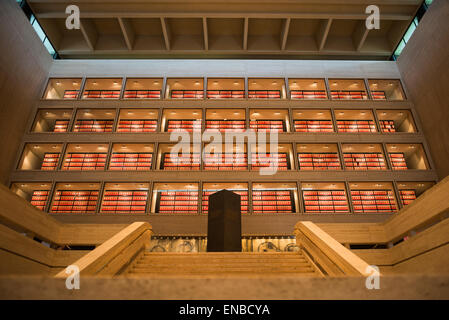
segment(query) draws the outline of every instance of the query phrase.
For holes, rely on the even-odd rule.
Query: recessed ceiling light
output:
[[[71,187],[71,184],[65,184],[66,187]]]
[[[55,145],[51,147],[54,149],[56,149],[58,147]]]
[[[153,84],[159,84],[159,82],[158,81],[154,81]]]
[[[40,148],[40,146],[36,145],[34,145],[33,148],[36,149]]]
[[[238,81],[234,81],[234,85],[238,85],[240,83]]]
[[[21,184],[21,187],[26,187],[28,185],[24,184]]]
[[[39,185],[42,187],[46,187],[48,185],[44,184]]]

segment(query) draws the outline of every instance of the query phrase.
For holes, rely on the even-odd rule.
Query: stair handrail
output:
[[[152,228],[150,224],[146,222],[134,222],[127,227],[120,231],[102,244],[79,259],[71,264],[78,268],[80,276],[113,276],[120,273],[125,270],[128,265],[140,254],[144,252],[149,247],[152,233]],[[66,278],[68,275],[64,269],[55,276],[57,278]]]
[[[367,263],[337,241],[311,221],[300,221],[295,226],[294,233],[299,246],[313,261],[321,270],[325,274],[331,276],[362,276],[366,277],[378,272]]]

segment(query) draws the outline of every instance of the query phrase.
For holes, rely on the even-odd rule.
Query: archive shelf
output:
[[[405,100],[405,95],[401,85],[400,81],[396,79],[387,80],[377,79],[369,79],[368,81],[372,97],[375,100]]]
[[[193,191],[185,190],[173,191],[166,190],[158,192],[156,207],[156,212],[163,213],[184,213],[193,214],[198,212],[198,191]]]
[[[397,182],[398,192],[400,200],[403,206],[405,206],[413,202],[417,198],[434,185],[435,183],[431,181],[415,182],[411,182]]]
[[[79,94],[82,80],[81,78],[51,78],[48,82],[43,98],[49,100],[58,99],[70,100],[77,99]]]
[[[320,100],[327,99],[326,91],[324,90],[290,90],[290,95],[292,100]]]
[[[248,99],[286,99],[285,92],[286,94],[285,80],[281,78],[248,78]]]
[[[49,198],[50,191],[48,190],[34,190],[32,194],[32,199],[31,197],[30,203],[37,208],[43,211],[44,211]]]
[[[123,97],[125,99],[161,99],[162,95],[162,91],[163,79],[161,78],[127,78],[126,81]]]
[[[171,99],[202,99],[204,98],[204,94],[203,90],[172,90],[171,93]]]
[[[62,144],[36,144],[32,143],[30,144],[26,144],[23,151],[18,167],[19,170],[37,170],[52,171],[57,170],[58,165],[62,148]]]
[[[32,127],[32,132],[55,132],[53,133],[67,132],[69,127],[70,119],[72,115],[72,109],[38,109],[35,120]]]
[[[292,190],[279,190],[252,190],[252,201],[253,213],[291,213],[295,212],[295,204]]]
[[[160,99],[161,97],[161,90],[126,90],[125,89],[123,98],[126,99]]]
[[[140,153],[118,152],[112,152],[111,158],[109,166],[109,170],[122,171],[146,171],[151,170],[152,162],[152,153]]]
[[[247,214],[248,212],[248,191],[238,190],[229,190],[241,196],[240,201],[241,199],[241,213],[243,214]],[[220,190],[215,190],[213,191],[203,191],[202,206],[202,212],[207,214],[208,213],[209,205],[209,196]]]
[[[400,110],[377,110],[377,117],[378,117],[381,130],[386,133],[405,132],[412,133],[417,131],[416,126],[413,119],[412,113],[408,110],[404,110],[398,109]]]
[[[288,82],[290,94],[290,98],[293,100],[320,100],[327,99],[326,87],[324,79],[289,79]]]
[[[251,99],[281,99],[281,94],[280,90],[249,90],[248,93],[248,98]]]
[[[106,163],[107,153],[81,153],[71,152],[66,154],[66,155],[62,169],[63,170],[104,170]]]
[[[354,211],[356,213],[380,213],[393,212],[397,211],[397,208],[394,196],[393,190],[380,190],[351,190],[351,195]]]
[[[78,170],[82,171],[89,170],[104,170],[106,163],[107,155],[107,151],[108,145],[106,144],[99,145],[89,144],[76,145],[74,144],[69,144],[67,147],[62,167],[62,170]]]
[[[211,170],[209,171],[215,170],[224,171],[228,170],[237,171],[247,170],[247,153],[218,153],[210,154],[206,153],[204,156],[204,170]]]
[[[331,92],[331,98],[334,100],[367,100],[368,96],[366,90],[364,80],[358,79],[329,79],[329,84]]]
[[[160,169],[163,170],[200,170],[200,163],[201,155],[200,153],[180,154],[174,156],[170,153],[163,153],[162,156],[163,158]]]
[[[429,166],[425,152],[423,146],[420,144],[387,144],[386,147],[389,155],[393,170],[405,170],[409,169],[420,170],[428,170]]]
[[[167,120],[167,132],[187,131],[188,132],[200,132],[202,124],[201,125],[201,120],[191,119],[187,119],[183,120]]]
[[[250,129],[251,129],[257,132],[286,132],[286,126],[284,121],[282,120],[250,120]]]
[[[122,85],[122,78],[99,78],[95,79],[91,78],[87,78],[85,83],[84,90],[82,95],[82,99],[119,99]]]
[[[339,157],[338,153],[298,153],[299,165],[299,170],[340,170],[341,166]]]
[[[60,155],[60,153],[45,153],[41,168],[41,170],[52,171],[56,170],[58,166]]]
[[[303,190],[302,192],[305,210],[306,213],[349,213],[349,207],[347,199],[345,189],[341,190]]]
[[[245,99],[245,80],[241,78],[207,78],[207,90],[206,95],[207,99]]]
[[[207,99],[244,99],[245,97],[245,91],[243,90],[207,90]]]
[[[245,120],[206,120],[206,130],[210,131],[221,132],[241,132],[245,131],[246,127],[246,123]]]
[[[51,207],[51,213],[95,213],[98,199],[99,191],[87,190],[57,190],[53,197],[53,201]]]
[[[263,154],[255,153],[251,153],[251,170],[258,170],[261,168],[267,168],[273,165],[271,163],[277,163],[277,169],[282,171],[291,169],[291,166],[288,153],[267,153]]]
[[[344,153],[343,156],[345,162],[346,170],[385,170],[387,169],[384,157],[381,153]]]
[[[141,184],[135,183],[106,183],[104,189],[102,203],[100,213],[116,213],[139,214],[145,214],[148,200],[148,183]]]

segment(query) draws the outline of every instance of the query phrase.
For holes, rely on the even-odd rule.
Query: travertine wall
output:
[[[403,80],[422,122],[422,127],[425,134],[440,180],[449,174],[449,59],[449,28],[447,24],[449,15],[449,0],[436,0],[424,16],[399,58],[397,63]]]
[[[0,135],[1,139],[0,166],[0,183],[6,183],[15,163],[18,148],[24,133],[28,119],[32,114],[33,108],[46,80],[52,59],[35,32],[17,3],[13,0],[1,0],[0,5],[0,47],[2,51],[0,55]]]

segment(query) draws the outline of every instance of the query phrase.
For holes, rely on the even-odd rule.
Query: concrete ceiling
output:
[[[344,1],[332,0],[169,0],[27,0],[39,22],[62,58],[251,58],[264,57],[302,59],[366,59],[385,60],[389,58],[422,2],[421,0],[375,0],[348,0]],[[66,7],[73,4],[80,8],[81,24],[79,30],[69,30],[65,27]],[[376,4],[380,9],[380,30],[367,30],[365,26],[366,6]]]

